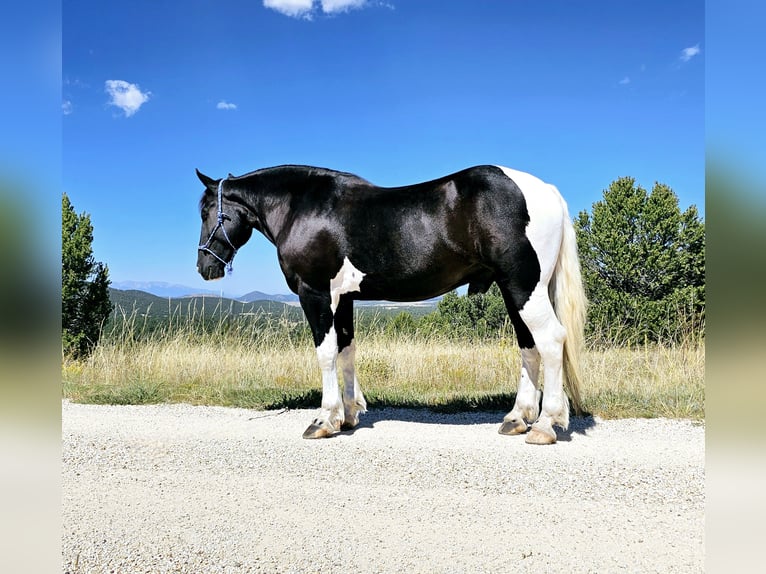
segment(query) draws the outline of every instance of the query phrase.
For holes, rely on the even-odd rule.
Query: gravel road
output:
[[[312,442],[300,437],[316,411],[296,410],[282,413],[184,405],[120,406],[79,405],[63,401],[63,572],[180,572],[463,573],[528,572],[533,573],[704,572],[704,540],[704,424],[665,419],[605,421],[575,418],[569,433],[553,446],[526,445],[523,438],[496,434],[503,413],[437,414],[418,410],[372,409],[355,431]]]

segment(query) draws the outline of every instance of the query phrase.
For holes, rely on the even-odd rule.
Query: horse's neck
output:
[[[303,192],[310,187],[311,179],[316,176],[311,172],[311,168],[305,168],[301,166],[266,169],[253,175],[253,180],[248,193],[247,203],[252,206],[261,228],[260,230],[271,242],[276,244],[276,238],[285,225],[289,215],[292,203],[292,197]]]

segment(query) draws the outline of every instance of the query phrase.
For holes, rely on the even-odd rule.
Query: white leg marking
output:
[[[538,379],[540,363],[540,355],[536,348],[530,349],[521,349],[522,363],[521,376],[513,409],[505,416],[499,432],[503,434],[519,434],[527,431],[528,425],[537,420],[539,415],[540,393]]]
[[[563,344],[566,337],[566,331],[557,318],[549,298],[547,285],[538,283],[529,300],[520,311],[520,315],[530,330],[542,359],[544,374],[545,386],[543,396],[542,412],[538,420],[540,424],[552,425],[556,424],[566,429],[569,423],[569,407],[568,400],[563,391],[563,371],[562,367],[563,359]]]
[[[319,363],[322,374],[323,390],[320,414],[317,418],[326,422],[335,430],[339,430],[343,422],[343,407],[338,385],[336,362],[338,355],[337,335],[335,329],[332,327],[316,350]]]
[[[540,355],[536,348],[521,350],[522,364],[521,375],[514,407],[512,413],[517,411],[519,415],[523,417],[525,421],[531,423],[535,421],[539,414],[539,403],[540,393],[538,383],[540,360]]]
[[[355,268],[348,258],[345,256],[343,264],[337,274],[330,282],[331,308],[333,315],[337,309],[340,296],[345,293],[360,290],[360,284],[366,274]]]
[[[339,361],[344,382],[343,400],[344,410],[345,426],[355,427],[358,423],[360,413],[366,412],[366,401],[362,393],[361,388],[355,374],[355,368],[354,364],[355,356],[355,343],[353,340],[348,347],[344,348],[339,355]]]

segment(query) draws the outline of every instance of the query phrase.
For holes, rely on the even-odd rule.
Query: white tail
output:
[[[583,410],[580,395],[580,355],[583,345],[587,305],[587,300],[583,286],[577,248],[576,236],[566,203],[562,197],[563,215],[564,219],[562,241],[553,277],[549,285],[549,291],[556,314],[566,331],[566,338],[563,351],[564,386],[576,414],[581,414]]]

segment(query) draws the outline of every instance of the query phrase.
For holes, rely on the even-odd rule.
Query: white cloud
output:
[[[694,46],[685,48],[681,51],[680,59],[684,62],[687,62],[700,53],[700,48],[698,43]]]
[[[314,11],[319,8],[326,14],[336,14],[364,7],[371,4],[370,0],[263,0],[264,7],[269,8],[291,17],[300,18],[311,19]],[[390,7],[389,4],[383,4]]]
[[[626,76],[618,82],[621,85],[626,85],[630,83],[631,81],[631,79],[627,76]]]
[[[70,115],[73,111],[73,105],[71,101],[69,100],[64,100],[62,103],[62,111],[64,115]]]
[[[216,108],[220,110],[235,110],[237,109],[237,105],[233,103],[227,102],[222,100],[217,103]]]
[[[110,96],[109,104],[118,107],[124,112],[126,117],[129,117],[136,113],[143,104],[148,101],[151,94],[150,92],[142,92],[138,85],[121,80],[107,80],[105,83],[105,90]]]
[[[288,16],[299,18],[300,17],[309,17],[312,9],[314,0],[263,0],[263,4],[266,8],[270,8]]]
[[[322,10],[326,13],[332,13],[345,12],[354,9],[363,7],[367,2],[367,0],[321,0]]]

